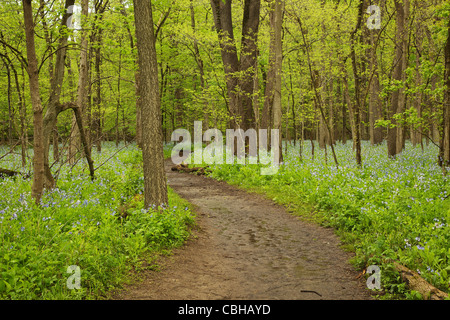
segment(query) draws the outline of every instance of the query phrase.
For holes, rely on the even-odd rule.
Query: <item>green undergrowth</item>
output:
[[[115,155],[117,148],[106,143],[100,155],[94,151],[93,156],[96,166],[109,160],[96,171],[96,180],[90,181],[85,161],[80,162],[72,168],[63,165],[58,176],[57,188],[44,193],[40,206],[36,206],[31,197],[31,179],[15,178],[0,179],[0,299],[103,299],[113,289],[117,289],[130,280],[131,271],[138,271],[151,264],[155,257],[181,245],[189,235],[191,227],[195,226],[195,218],[189,204],[169,188],[169,204],[144,210],[143,200],[142,153],[134,146],[127,147]],[[2,159],[0,166],[20,170],[19,161],[14,154]],[[74,284],[75,272],[68,272],[69,266],[78,266],[80,271],[80,286],[70,289],[70,284]]]
[[[345,249],[355,252],[355,257],[352,261],[356,268],[361,270],[371,265],[378,265],[382,271],[380,298],[417,298],[417,294],[407,290],[393,266],[393,261],[398,262],[417,272],[426,280],[438,288],[448,293],[450,286],[450,178],[443,175],[441,168],[436,163],[437,149],[433,146],[427,146],[423,149],[407,144],[406,150],[394,160],[388,159],[386,145],[372,146],[366,141],[363,145],[363,163],[361,168],[356,166],[351,144],[337,144],[335,148],[339,164],[337,169],[328,149],[328,162],[325,161],[325,153],[316,146],[313,160],[310,143],[304,145],[302,161],[299,157],[299,146],[288,145],[287,151],[277,173],[273,175],[261,175],[261,168],[265,165],[253,164],[214,164],[209,166],[212,178],[237,185],[247,190],[264,194],[269,198],[287,207],[292,214],[328,227],[333,227],[342,240]]]

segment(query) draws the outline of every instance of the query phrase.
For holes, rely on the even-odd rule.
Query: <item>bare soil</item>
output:
[[[196,206],[198,227],[184,246],[173,251],[172,255],[163,257],[158,263],[161,267],[159,271],[144,271],[141,275],[143,280],[127,287],[113,298],[116,299],[176,300],[227,299],[254,299],[285,300],[290,299],[363,300],[371,299],[371,292],[366,288],[364,277],[357,279],[358,273],[348,262],[352,255],[341,248],[339,239],[330,228],[324,228],[310,222],[306,222],[289,214],[284,207],[275,204],[261,195],[246,192],[234,186],[205,177],[187,173],[174,172],[170,170],[173,165],[169,159],[165,164],[169,185],[181,196]]]

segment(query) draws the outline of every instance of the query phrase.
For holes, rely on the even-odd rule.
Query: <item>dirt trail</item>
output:
[[[175,250],[173,255],[161,260],[161,271],[149,271],[144,273],[145,281],[129,287],[118,295],[115,299],[157,299],[161,300],[184,299],[321,299],[370,299],[370,292],[365,287],[364,281],[356,279],[357,273],[347,261],[352,256],[339,247],[339,240],[332,230],[302,221],[288,214],[284,208],[256,194],[250,194],[235,187],[206,177],[169,171],[172,164],[170,160],[165,162],[169,185],[181,196],[197,206],[199,229],[194,233],[196,237],[189,240],[182,248]]]

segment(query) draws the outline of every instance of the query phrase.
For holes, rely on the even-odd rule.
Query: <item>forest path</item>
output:
[[[351,254],[340,249],[340,241],[333,231],[301,220],[287,213],[284,207],[275,204],[260,195],[248,193],[233,186],[202,176],[170,171],[172,164],[170,159],[165,162],[168,184],[181,196],[196,206],[199,227],[183,247],[175,250],[173,254],[160,260],[161,271],[145,271],[143,282],[129,286],[115,299],[156,299],[160,300],[229,299],[303,299],[361,300],[372,298],[363,279],[356,280],[357,273],[348,262]]]

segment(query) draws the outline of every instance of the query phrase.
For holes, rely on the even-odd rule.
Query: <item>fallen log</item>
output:
[[[188,165],[181,163],[183,164],[176,165],[171,168],[172,171],[184,172],[191,173],[195,173],[198,175],[205,175],[208,171],[207,167],[197,167],[189,168]]]
[[[441,300],[448,299],[448,294],[440,290],[429,283],[424,279],[416,272],[411,270],[404,266],[394,261],[394,266],[399,273],[402,279],[406,284],[410,290],[413,290],[419,292],[425,300]]]
[[[13,177],[17,175],[21,175],[21,173],[19,172],[14,171],[6,169],[0,168],[0,178],[11,177]]]

